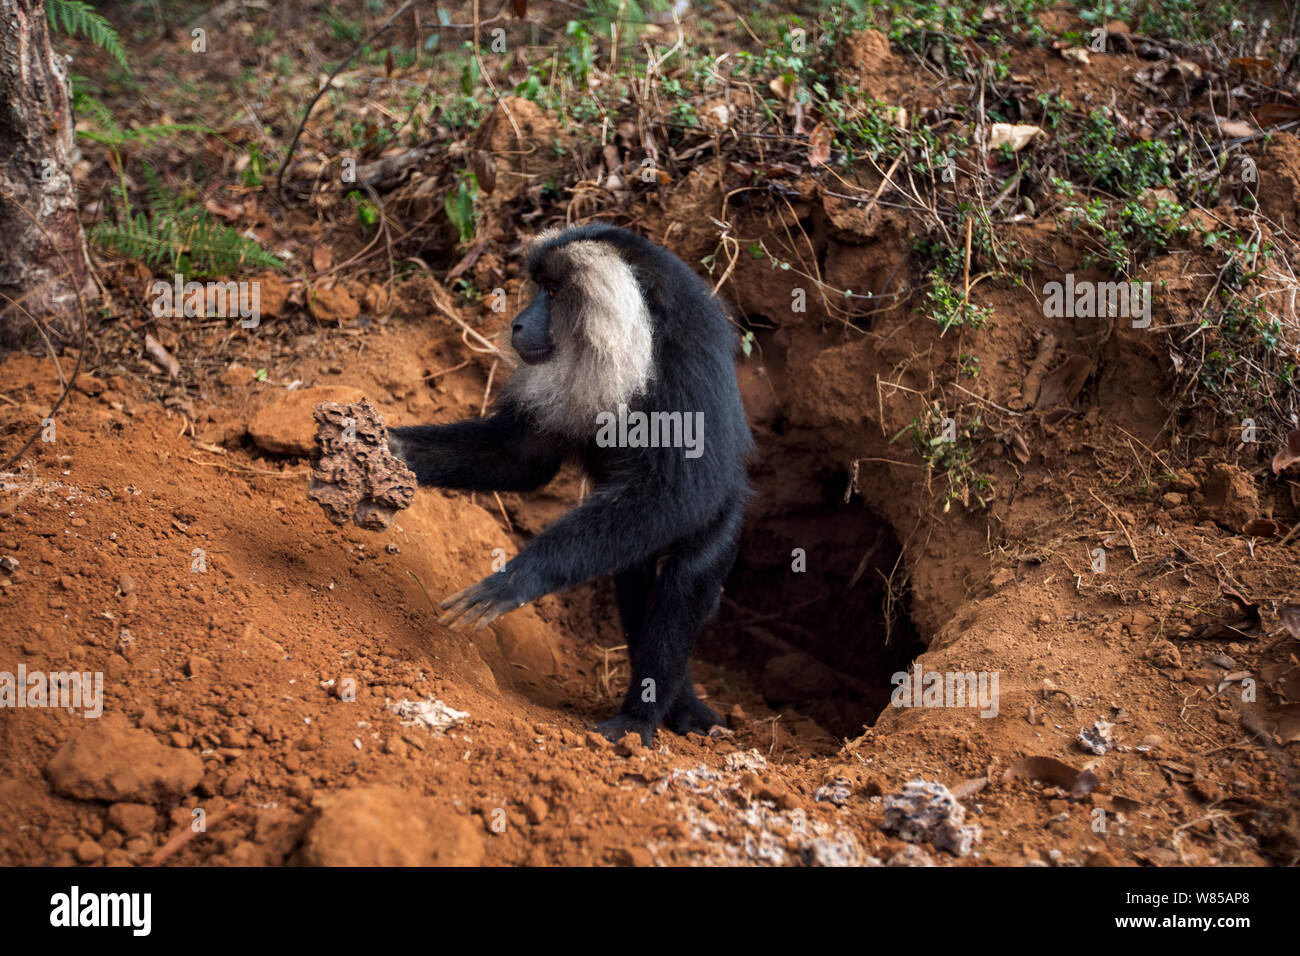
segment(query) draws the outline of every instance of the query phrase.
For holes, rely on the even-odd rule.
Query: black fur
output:
[[[566,456],[578,457],[595,483],[589,498],[537,536],[504,569],[443,604],[481,624],[534,599],[606,575],[614,576],[617,604],[630,651],[632,680],[620,713],[598,728],[612,740],[632,730],[648,745],[661,722],[677,732],[704,731],[721,719],[695,697],[687,662],[700,629],[717,610],[722,584],[734,561],[749,489],[745,467],[753,447],[734,372],[736,336],[706,284],[674,255],[634,233],[601,224],[567,230],[532,252],[526,267],[539,288],[538,299],[564,294],[564,283],[581,282],[583,277],[554,274],[553,249],[573,241],[596,240],[614,247],[633,270],[650,313],[654,334],[654,377],[643,395],[628,404],[634,411],[704,412],[703,454],[688,459],[681,448],[603,448],[596,445],[597,422],[582,440],[542,431],[526,409],[505,395],[487,418],[447,425],[394,428],[394,447],[425,485],[474,490],[526,490],[549,482]],[[545,301],[530,306],[529,344],[539,342],[535,323]]]

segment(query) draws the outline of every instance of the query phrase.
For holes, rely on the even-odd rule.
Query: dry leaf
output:
[[[495,160],[491,154],[483,150],[475,150],[470,159],[470,166],[479,187],[485,194],[489,195],[494,191],[496,183],[496,169]]]
[[[1258,132],[1253,125],[1242,121],[1224,120],[1218,121],[1218,129],[1221,135],[1228,138],[1247,137],[1253,136]]]
[[[1044,377],[1035,406],[1036,410],[1049,409],[1058,406],[1068,406],[1079,393],[1093,369],[1093,362],[1084,356],[1078,355],[1068,355],[1063,363]]]
[[[795,77],[791,74],[783,74],[770,81],[769,88],[774,95],[783,100],[789,102],[793,96],[796,83]]]
[[[242,204],[226,204],[213,199],[209,199],[204,202],[204,208],[214,215],[228,222],[234,222],[243,216],[244,208]]]
[[[1279,473],[1292,464],[1300,460],[1300,430],[1293,429],[1288,432],[1286,444],[1274,457],[1272,463],[1272,469],[1275,474]]]
[[[1300,106],[1277,103],[1266,104],[1255,111],[1254,116],[1256,122],[1261,128],[1273,125],[1278,125],[1300,119]]]
[[[145,346],[146,350],[155,361],[166,370],[169,376],[174,378],[180,373],[181,367],[175,358],[168,352],[166,348],[151,335],[146,333]]]
[[[967,779],[953,787],[950,791],[954,798],[958,800],[962,800],[983,790],[989,781],[987,776]]]
[[[809,138],[809,164],[814,168],[825,165],[829,162],[832,140],[832,135],[828,126],[824,123],[818,123],[811,132]]]
[[[1055,758],[1042,756],[1031,756],[1020,759],[1003,773],[1003,783],[1018,780],[1036,780],[1067,790],[1071,799],[1080,799],[1093,791],[1099,783],[1097,776],[1090,770],[1080,771]]]
[[[1042,128],[1034,125],[1020,124],[994,123],[991,129],[989,142],[990,148],[996,149],[1008,144],[1013,152],[1018,152],[1038,134],[1043,132]]]
[[[1230,60],[1230,65],[1241,74],[1248,77],[1258,79],[1273,71],[1276,65],[1271,59],[1256,57],[1239,57]]]
[[[1264,538],[1278,537],[1281,529],[1277,521],[1265,518],[1255,518],[1247,522],[1242,529],[1242,533],[1249,536]]]
[[[1290,604],[1283,607],[1280,613],[1280,618],[1284,626],[1293,638],[1300,638],[1300,605]]]

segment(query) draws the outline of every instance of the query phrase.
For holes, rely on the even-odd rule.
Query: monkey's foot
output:
[[[651,747],[657,723],[622,713],[599,723],[596,728],[597,732],[615,744],[629,733],[634,733],[640,736],[644,746]]]
[[[673,705],[665,719],[664,723],[676,733],[683,736],[692,732],[707,736],[711,727],[717,725],[726,726],[724,719],[692,694]]]

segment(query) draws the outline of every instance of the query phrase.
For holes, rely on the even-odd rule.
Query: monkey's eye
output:
[[[557,290],[555,286],[551,285],[548,285],[543,287],[548,297],[553,298],[555,297]]]

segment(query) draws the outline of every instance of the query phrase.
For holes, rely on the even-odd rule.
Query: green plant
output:
[[[478,196],[478,185],[476,176],[472,172],[464,171],[459,176],[457,183],[449,192],[444,201],[444,208],[449,220],[456,229],[461,243],[468,244],[473,240],[476,228],[476,217],[475,206]]]
[[[124,188],[120,196],[122,207],[117,221],[102,220],[94,226],[90,237],[100,246],[130,258],[138,259],[154,269],[167,268],[183,276],[209,277],[229,274],[245,267],[281,268],[284,264],[254,241],[216,220],[200,205],[165,189],[149,166],[145,165],[149,212],[134,212]]]
[[[1188,211],[1180,203],[1166,197],[1159,196],[1145,201],[1129,201],[1115,208],[1099,197],[1085,203],[1067,202],[1063,208],[1064,221],[1069,229],[1082,232],[1100,251],[1100,255],[1090,254],[1089,261],[1098,258],[1107,263],[1116,274],[1129,276],[1138,262],[1164,250],[1190,233],[1191,229],[1184,221]],[[1076,195],[1071,187],[1067,195]]]
[[[944,413],[938,403],[931,403],[907,426],[891,439],[891,444],[909,435],[914,449],[925,465],[927,489],[935,475],[941,476],[945,482],[943,512],[949,512],[953,501],[960,501],[966,509],[972,507],[972,501],[980,508],[986,507],[992,496],[992,483],[988,476],[979,474],[973,467],[975,456],[974,439],[983,424],[978,416],[960,428],[954,419]]]
[[[1122,144],[1117,141],[1118,131],[1111,120],[1099,111],[1092,111],[1084,122],[1076,144],[1077,149],[1066,158],[1069,164],[1083,178],[1095,186],[1123,195],[1136,195],[1149,188],[1170,184],[1174,153],[1172,148],[1162,141],[1152,140]]]
[[[992,314],[992,307],[981,307],[976,305],[939,274],[930,273],[931,286],[927,294],[931,315],[939,326],[942,334],[954,327],[967,326],[974,328],[983,328]]]
[[[106,18],[81,0],[46,0],[46,17],[52,26],[69,35],[78,34],[85,36],[102,49],[124,70],[130,71],[126,53],[116,30]]]
[[[379,221],[380,211],[376,205],[359,191],[353,190],[348,193],[346,198],[354,204],[358,221],[367,229],[374,228]]]
[[[569,21],[564,32],[569,41],[565,44],[563,55],[563,63],[566,71],[579,87],[585,87],[589,75],[595,64],[595,47],[588,29],[583,23],[576,21]]]

